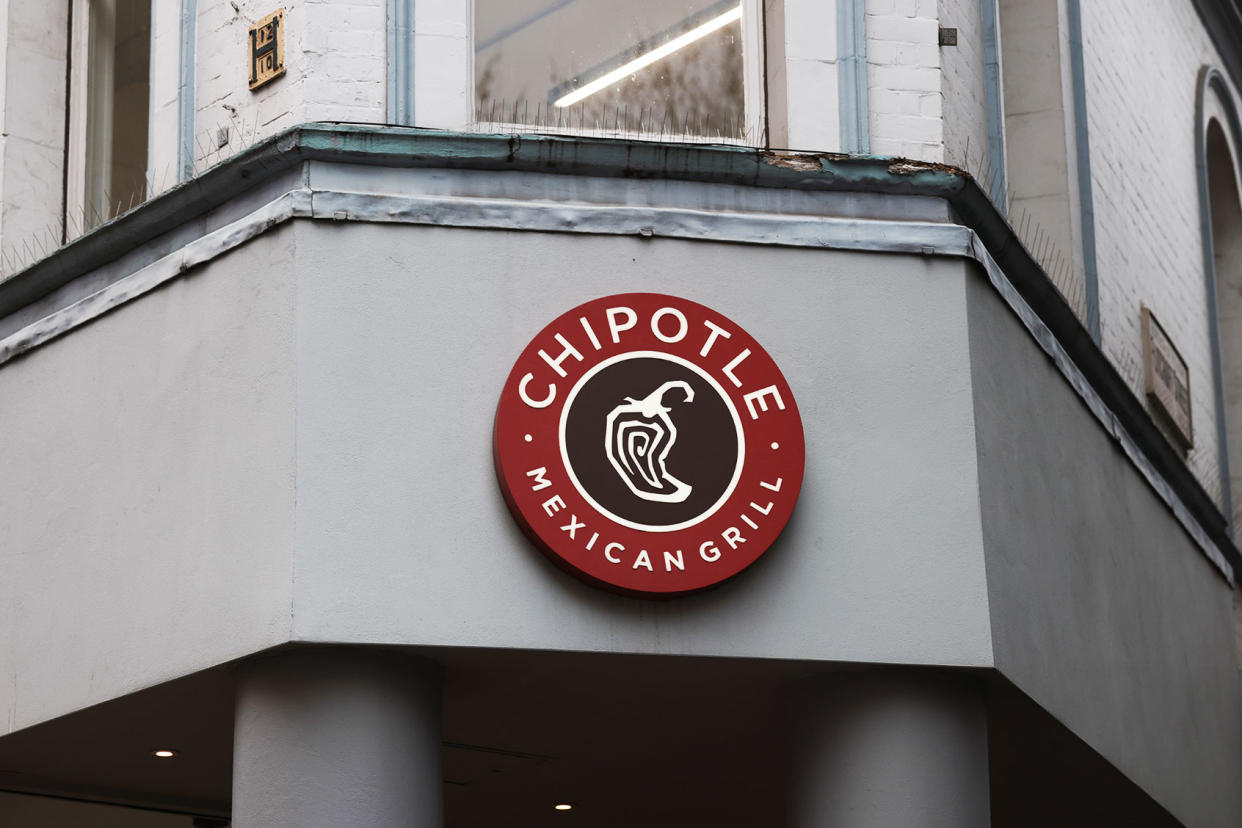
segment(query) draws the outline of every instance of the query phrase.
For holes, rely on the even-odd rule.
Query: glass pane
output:
[[[664,137],[699,136],[740,139],[747,137],[743,83],[742,4],[737,0],[476,0],[476,119],[482,123],[510,123],[587,132],[651,134]]]
[[[150,0],[91,0],[88,57],[87,145],[86,172],[88,225],[97,224],[120,214],[142,202],[146,196],[150,42]]]

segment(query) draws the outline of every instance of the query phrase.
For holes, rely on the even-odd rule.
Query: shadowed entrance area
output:
[[[789,708],[792,686],[834,667],[793,662],[456,649],[421,652],[446,666],[444,768],[446,824],[454,827],[575,824],[676,826],[689,824],[780,825],[788,822],[787,748],[797,725]],[[166,812],[117,812],[118,824],[171,828],[227,818],[230,808],[234,673],[228,666],[158,686],[0,739],[0,790],[41,794],[37,797],[8,795],[1,804],[24,818],[14,828],[68,825],[70,810],[62,798],[134,806]],[[1125,777],[1004,680],[994,676],[984,680],[988,707],[992,823],[1005,826],[1129,824],[1178,825]],[[172,760],[154,759],[152,750],[167,746],[179,751]]]

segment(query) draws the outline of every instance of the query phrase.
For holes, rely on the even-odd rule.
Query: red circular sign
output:
[[[703,305],[667,295],[634,293],[600,298],[561,315],[534,338],[518,359],[502,391],[495,424],[494,456],[505,500],[525,532],[557,564],[585,580],[633,595],[668,596],[713,586],[748,567],[775,541],[790,517],[800,490],[804,463],[803,430],[793,394],[770,355],[738,325]]]

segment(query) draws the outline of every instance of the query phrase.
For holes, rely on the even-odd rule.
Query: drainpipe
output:
[[[1082,247],[1088,331],[1096,345],[1101,345],[1101,327],[1099,303],[1090,154],[1086,97],[1080,0],[1066,0],[1075,132],[1076,137],[1077,177],[1079,191]]]
[[[414,109],[414,0],[388,0],[386,24],[387,44],[386,70],[387,78],[387,100],[386,119],[389,124],[411,126],[415,124]]]
[[[980,0],[984,53],[985,99],[988,139],[988,165],[991,177],[989,196],[999,212],[1007,214],[1006,156],[1001,72],[1000,43],[996,0]]]
[[[837,0],[839,111],[841,152],[853,155],[866,155],[870,153],[868,84],[866,62],[866,23],[865,0]]]
[[[178,181],[183,182],[193,177],[194,171],[195,92],[196,34],[197,0],[181,0],[180,19],[180,50],[178,104]]]

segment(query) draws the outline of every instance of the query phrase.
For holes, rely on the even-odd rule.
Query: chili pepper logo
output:
[[[677,439],[677,429],[669,415],[671,409],[663,404],[663,397],[673,389],[684,391],[683,403],[693,403],[694,391],[687,382],[678,380],[664,383],[642,399],[625,398],[625,402],[613,408],[606,418],[605,449],[611,465],[634,495],[648,501],[672,503],[685,502],[693,488],[667,472],[666,459]]]

